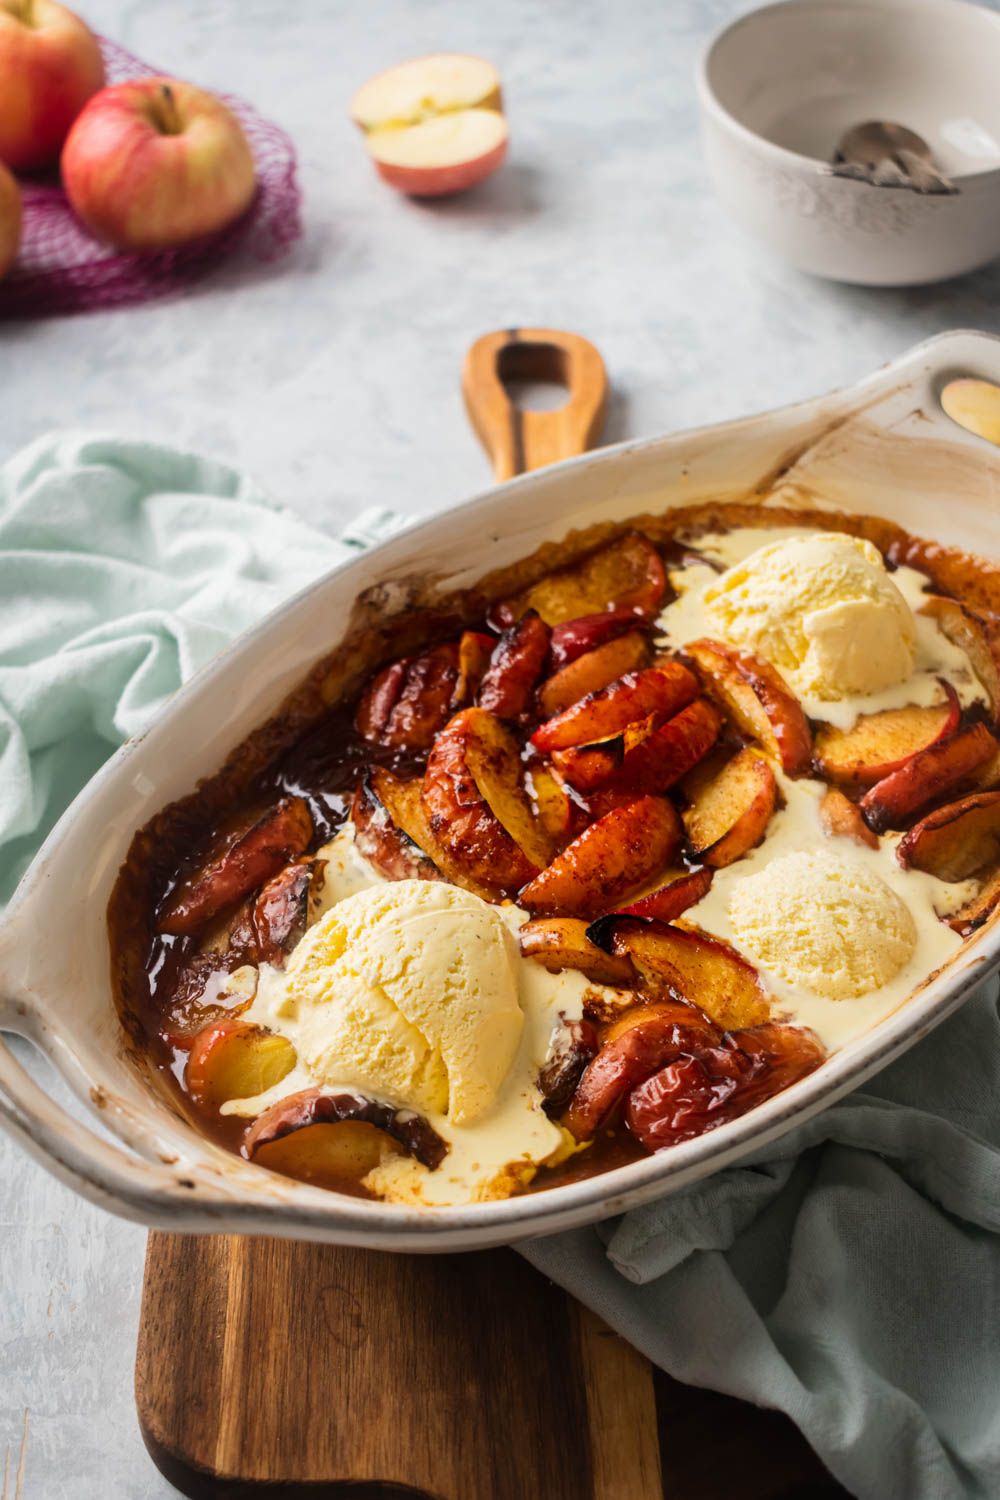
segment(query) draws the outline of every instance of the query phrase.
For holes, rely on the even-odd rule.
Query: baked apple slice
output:
[[[387,1156],[401,1152],[398,1143],[377,1127],[359,1120],[346,1120],[336,1123],[317,1123],[277,1138],[255,1149],[254,1160],[257,1164],[295,1179],[330,1189],[341,1190],[347,1185],[359,1185],[367,1174],[383,1163]]]
[[[1000,792],[984,792],[968,796],[932,811],[904,835],[897,848],[897,857],[904,867],[922,870],[946,882],[963,881],[1000,862]]]
[[[357,728],[366,740],[390,748],[417,753],[427,750],[451,714],[459,675],[459,645],[455,642],[447,642],[432,648],[420,655],[396,661],[375,675],[363,693],[356,715]]]
[[[679,849],[681,833],[680,819],[671,803],[663,797],[644,797],[612,811],[592,824],[519,892],[518,904],[539,915],[594,916],[615,906],[627,893],[642,887],[670,862]]]
[[[619,765],[614,768],[604,784],[614,790],[629,790],[637,795],[664,791],[675,784],[697,765],[713,746],[721,729],[721,716],[706,698],[697,698],[670,718],[654,727],[645,726],[647,732],[637,731],[631,743],[627,730]]]
[[[685,780],[684,791],[690,802],[682,814],[690,852],[696,859],[713,868],[721,868],[738,860],[763,839],[778,801],[777,783],[770,765],[752,749],[743,749],[728,760],[703,762]]]
[[[858,843],[873,849],[879,848],[879,838],[868,826],[859,808],[839,788],[829,788],[820,803],[819,812],[825,834],[829,837],[847,837]]]
[[[442,874],[428,855],[399,822],[400,799],[407,795],[399,790],[404,785],[385,768],[375,767],[365,773],[358,782],[352,802],[351,815],[355,830],[355,843],[360,854],[377,870],[389,880],[418,879],[442,879]],[[396,804],[396,817],[386,803],[385,796]],[[419,802],[419,783],[413,782],[416,789]],[[406,820],[413,825],[412,813]]]
[[[801,706],[780,675],[770,664],[715,640],[703,639],[684,646],[685,654],[694,662],[706,691],[730,716],[742,731],[759,742],[790,776],[805,774],[810,769],[812,758],[812,738],[807,720]]]
[[[587,934],[594,944],[633,961],[642,990],[657,997],[671,996],[698,1007],[723,1030],[756,1025],[769,1017],[769,1001],[756,969],[730,945],[706,934],[654,920],[612,915],[591,924]]]
[[[317,1124],[350,1121],[364,1122],[384,1131],[402,1146],[405,1151],[432,1170],[439,1166],[450,1148],[425,1118],[411,1109],[398,1109],[386,1103],[352,1092],[326,1094],[317,1089],[307,1089],[279,1101],[261,1114],[247,1133],[242,1150],[245,1157],[252,1160],[261,1148],[292,1133]]]
[[[663,665],[625,674],[606,687],[583,698],[539,727],[532,736],[532,744],[543,753],[597,743],[618,734],[630,725],[654,716],[671,717],[698,696],[698,682],[680,662],[666,661]]]
[[[596,984],[627,988],[634,983],[635,973],[629,960],[609,953],[595,946],[586,935],[586,922],[579,918],[557,917],[530,920],[522,925],[517,934],[522,957],[534,959],[552,973],[568,969],[579,971]]]
[[[313,824],[306,802],[300,796],[284,798],[243,832],[229,838],[199,869],[179,882],[167,899],[159,918],[159,928],[163,933],[181,936],[197,935],[215,919],[236,907],[244,898],[278,874],[287,863],[304,853],[313,836]]]
[[[525,776],[525,787],[537,817],[556,848],[562,847],[579,829],[578,825],[584,817],[583,809],[573,802],[564,784],[551,767],[541,762],[529,763]]]
[[[452,700],[452,708],[456,710],[473,704],[497,643],[496,637],[479,631],[465,631],[460,638],[458,648],[458,673]]]
[[[913,756],[897,770],[875,784],[863,797],[859,805],[868,824],[876,832],[905,828],[929,806],[966,782],[973,772],[997,753],[997,742],[985,725],[978,723],[944,741],[937,742]]]
[[[591,1022],[585,1019],[567,1021],[561,1014],[560,1023],[553,1035],[547,1056],[538,1076],[538,1087],[543,1097],[545,1113],[556,1118],[571,1100],[584,1070],[600,1048],[597,1030]]]
[[[663,599],[666,586],[666,576],[662,560],[654,545],[638,531],[629,531],[615,541],[597,549],[567,568],[556,570],[514,597],[497,605],[491,613],[491,619],[505,627],[533,607],[547,624],[553,627],[592,613],[629,610],[647,617],[655,615]]]
[[[645,639],[647,627],[642,617],[633,609],[605,609],[596,613],[575,618],[556,625],[552,630],[550,642],[550,665],[553,672],[558,672],[584,655],[590,655],[623,635],[638,633]]]
[[[1000,903],[1000,868],[988,877],[972,899],[948,919],[948,925],[963,937],[967,937],[984,925]]]
[[[308,859],[291,863],[264,887],[231,930],[229,946],[247,962],[256,964],[267,963],[279,968],[300,939],[317,907],[327,861]]]
[[[656,918],[664,922],[671,922],[689,908],[701,901],[711,887],[714,872],[706,867],[675,876],[653,891],[646,894],[631,904],[619,907],[618,914],[647,918]]]
[[[386,809],[390,821],[402,837],[394,842],[390,830],[386,829],[386,840],[378,849],[365,855],[390,879],[411,878],[433,879],[442,877],[488,901],[496,898],[494,885],[484,885],[472,879],[459,861],[452,859],[449,852],[433,833],[422,801],[422,782],[420,778],[406,780],[381,767],[372,767],[367,774],[375,797]],[[415,856],[414,852],[426,855],[426,860],[409,863]],[[403,859],[397,858],[401,843]],[[374,849],[370,840],[367,848]],[[392,874],[393,868],[401,873]]]
[[[191,1046],[185,1072],[185,1084],[192,1098],[200,1106],[215,1110],[229,1100],[255,1097],[279,1083],[292,1069],[296,1060],[295,1048],[288,1039],[246,1022],[234,1019],[212,1023],[199,1032]]]
[[[932,617],[946,636],[966,654],[974,672],[987,694],[994,721],[1000,721],[1000,632],[996,621],[990,621],[956,600],[944,596],[930,595],[920,607],[920,613]]]
[[[455,716],[437,738],[427,762],[421,797],[432,836],[471,880],[503,897],[514,894],[548,864],[554,848],[540,821],[534,815],[522,783],[520,753],[517,741],[498,719],[481,708],[469,708]]]
[[[954,689],[942,680],[943,702],[928,706],[909,705],[859,717],[850,730],[845,731],[828,724],[821,726],[815,738],[815,762],[820,775],[826,780],[848,785],[871,786],[900,767],[915,754],[954,734],[960,723],[960,705]]]
[[[561,778],[578,792],[587,795],[606,786],[622,763],[624,752],[624,738],[620,734],[602,743],[552,752],[550,758],[551,764]]]
[[[616,637],[586,653],[575,657],[543,682],[538,694],[539,709],[546,718],[553,718],[588,696],[599,692],[627,673],[637,672],[649,662],[650,649],[647,637],[641,632],[634,630]]]
[[[548,654],[549,644],[549,630],[534,610],[528,610],[516,623],[505,630],[496,644],[481,683],[478,696],[479,706],[503,720],[514,721],[521,717],[530,704]]]

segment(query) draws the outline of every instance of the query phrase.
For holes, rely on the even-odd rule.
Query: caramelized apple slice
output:
[[[920,613],[933,617],[946,637],[965,652],[976,676],[987,693],[994,721],[1000,720],[1000,638],[996,621],[990,622],[956,600],[942,596],[930,595],[921,606]]]
[[[389,789],[390,797],[400,784],[393,774],[377,766],[365,773],[359,781],[352,802],[351,815],[355,828],[355,840],[358,851],[376,869],[389,880],[418,879],[441,879],[441,873],[426,852],[400,824],[379,794],[378,788]]]
[[[771,767],[752,749],[743,749],[725,763],[703,763],[687,778],[684,789],[691,802],[682,815],[689,847],[695,858],[714,868],[721,868],[736,861],[762,840],[777,803],[777,784]]]
[[[518,938],[522,957],[534,959],[551,972],[573,969],[582,973],[594,983],[616,987],[629,987],[635,980],[634,971],[628,959],[605,952],[591,943],[586,934],[586,923],[579,918],[558,917],[528,921],[519,929]]]
[[[599,691],[587,696],[538,728],[532,736],[534,747],[544,753],[584,745],[590,745],[618,734],[630,725],[654,715],[664,717],[672,716],[698,696],[698,684],[693,675],[678,662],[666,661],[663,665],[624,675]]]
[[[613,811],[591,825],[519,893],[519,903],[533,913],[591,916],[607,910],[632,891],[643,886],[668,864],[679,848],[681,829],[678,815],[670,802],[661,797],[645,797]]]
[[[342,1188],[345,1183],[359,1184],[366,1175],[381,1164],[387,1155],[399,1152],[398,1144],[384,1132],[373,1125],[357,1120],[346,1120],[338,1123],[320,1123],[300,1129],[256,1148],[253,1158],[257,1164],[295,1179],[327,1188]]]
[[[191,1096],[198,1105],[216,1110],[228,1100],[255,1097],[277,1084],[290,1072],[296,1061],[295,1049],[287,1038],[271,1033],[260,1027],[238,1020],[226,1020],[211,1024],[198,1033],[190,1049],[185,1074],[185,1082]]]
[[[648,640],[641,632],[634,631],[616,636],[595,649],[573,659],[545,681],[538,692],[539,709],[548,719],[560,714],[572,705],[592,694],[599,692],[624,675],[637,671],[648,663],[650,652]]]
[[[538,1086],[544,1100],[545,1113],[557,1117],[570,1101],[584,1070],[599,1049],[596,1027],[586,1019],[568,1021],[560,1014],[559,1023],[553,1035],[545,1062],[538,1076]]]
[[[897,848],[897,857],[904,867],[922,870],[948,882],[959,882],[971,877],[1000,860],[1000,792],[986,792],[972,795],[938,808],[926,816],[903,836]]]
[[[422,781],[418,778],[404,781],[383,767],[372,767],[368,774],[375,797],[385,808],[391,821],[408,841],[427,856],[427,862],[416,865],[416,878],[443,878],[487,900],[495,899],[496,891],[494,885],[484,885],[472,879],[465,869],[433,835],[422,801]],[[383,856],[392,867],[392,845],[387,844]],[[405,875],[391,875],[387,867],[374,862],[390,878],[412,878]],[[406,865],[396,865],[396,869],[404,869]],[[432,873],[435,866],[440,875]]]
[[[814,1035],[804,1029],[777,1023],[767,1023],[747,1031],[738,1031],[721,1039],[719,1046],[672,1059],[630,1091],[623,1114],[627,1128],[651,1151],[658,1151],[692,1138],[733,1119],[813,1072],[824,1059],[825,1053]]]
[[[556,673],[585,655],[591,655],[617,638],[627,634],[640,633],[645,639],[643,618],[632,609],[606,610],[578,617],[555,626],[552,631],[550,643],[550,663],[552,671]]]
[[[977,724],[947,740],[938,742],[914,755],[900,768],[881,780],[866,793],[859,805],[867,822],[877,833],[906,827],[929,805],[963,783],[980,766],[997,752],[997,742],[983,724]]]
[[[497,642],[494,636],[479,631],[465,631],[460,638],[458,649],[458,674],[452,700],[452,708],[456,710],[469,705],[474,701],[481,682],[489,665],[492,654]]]
[[[262,1113],[247,1133],[242,1150],[245,1157],[252,1160],[261,1148],[294,1132],[316,1124],[351,1120],[365,1122],[386,1132],[422,1164],[433,1170],[442,1162],[448,1150],[447,1145],[425,1118],[410,1109],[397,1109],[390,1105],[353,1092],[326,1094],[317,1089],[307,1089],[278,1102]]]
[[[549,630],[534,610],[528,610],[516,623],[504,631],[496,645],[480,686],[478,700],[480,707],[503,720],[516,721],[528,708],[548,654]]]
[[[644,734],[638,734],[633,744],[625,740],[621,760],[605,782],[610,789],[628,790],[638,794],[666,791],[697,765],[713,746],[721,729],[721,718],[714,706],[703,698],[697,698],[681,711]]]
[[[652,543],[638,531],[630,531],[617,540],[589,554],[571,566],[551,573],[518,595],[495,608],[492,616],[505,627],[533,607],[545,622],[553,627],[592,613],[629,610],[650,617],[657,612],[665,592],[666,576],[661,558]]]
[[[591,941],[613,953],[629,957],[637,970],[641,989],[655,996],[669,995],[696,1006],[724,1030],[755,1025],[767,1018],[770,1004],[756,969],[726,942],[708,935],[660,922],[613,915],[591,924],[587,931]]]
[[[819,813],[827,837],[847,837],[858,843],[874,849],[879,847],[878,837],[868,826],[857,805],[837,788],[829,788],[820,803]]]
[[[803,709],[777,671],[766,662],[714,640],[704,639],[685,646],[685,652],[695,664],[707,691],[727,712],[742,731],[758,741],[766,751],[777,759],[788,775],[801,775],[810,769],[812,757],[812,738]]]
[[[447,642],[416,656],[392,663],[373,678],[361,698],[356,719],[358,730],[370,742],[415,753],[430,748],[436,734],[445,724],[450,716],[459,674],[459,646],[454,642]]]
[[[230,932],[230,947],[254,964],[267,963],[279,968],[303,934],[317,905],[326,865],[323,860],[304,860],[291,863],[266,885]]]
[[[1000,903],[1000,868],[988,877],[972,899],[959,911],[948,918],[948,925],[962,936],[967,937],[984,925]]]
[[[168,897],[159,920],[160,931],[172,935],[197,935],[213,920],[231,910],[248,895],[278,874],[284,865],[304,852],[313,836],[313,825],[306,803],[301,797],[285,797],[244,832],[232,838],[199,869],[179,883]]]
[[[672,921],[690,907],[701,901],[711,887],[714,872],[708,868],[702,868],[675,877],[631,904],[618,908],[618,914],[657,919],[666,922]]]
[[[657,1008],[656,1014],[629,1026],[604,1044],[583,1072],[562,1122],[577,1140],[588,1140],[610,1123],[616,1109],[630,1090],[672,1059],[716,1045],[722,1039],[715,1027],[693,1007],[679,1002]]]
[[[859,717],[851,729],[844,731],[828,724],[821,726],[816,735],[815,754],[817,768],[825,780],[868,787],[901,767],[912,755],[955,733],[960,721],[960,704],[952,686],[942,680],[945,697],[943,702],[929,706],[910,705]]]
[[[578,815],[583,813],[571,800],[563,783],[549,766],[539,763],[529,765],[525,778],[525,786],[538,818],[555,846],[560,848],[571,835]]]
[[[553,847],[539,820],[534,817],[522,784],[518,742],[495,717],[478,707],[457,714],[437,738],[427,762],[421,800],[433,836],[471,879],[501,895],[512,895],[548,863]]]
[[[606,786],[622,763],[624,752],[624,741],[622,736],[616,736],[603,743],[553,752],[550,758],[552,765],[563,779],[577,791],[586,794]]]

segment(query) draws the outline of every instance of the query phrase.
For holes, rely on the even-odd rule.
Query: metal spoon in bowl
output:
[[[930,147],[918,133],[891,121],[871,121],[852,127],[841,137],[832,159],[832,174],[856,179],[878,186],[909,189],[922,194],[955,194],[960,189],[934,165]]]

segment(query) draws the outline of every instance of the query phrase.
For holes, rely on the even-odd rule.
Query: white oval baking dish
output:
[[[259,1233],[399,1250],[446,1251],[510,1242],[598,1220],[687,1185],[765,1144],[836,1100],[924,1036],[1000,966],[1000,924],[988,924],[927,987],[871,1031],[833,1056],[815,1073],[747,1115],[689,1143],[585,1181],[533,1195],[459,1208],[417,1209],[362,1201],[313,1188],[246,1163],[208,1141],[179,1116],[130,1055],[112,998],[105,916],[109,894],[135,830],[221,765],[227,753],[268,716],[342,634],[357,594],[378,585],[390,600],[410,575],[438,575],[445,589],[470,586],[485,572],[518,560],[571,529],[707,499],[741,499],[767,476],[806,483],[835,507],[883,516],[919,534],[1000,558],[1000,450],[956,428],[940,409],[938,393],[949,376],[967,373],[1000,382],[1000,338],[958,331],[929,340],[853,388],[783,410],[689,433],[622,444],[515,479],[403,534],[335,570],[244,636],[177,695],[146,733],[121,749],[85,789],[46,841],[0,925],[0,1027],[33,1040],[118,1141],[105,1138],[54,1103],[0,1041],[0,1115],[11,1132],[49,1169],[88,1198],[121,1215],[173,1230]]]

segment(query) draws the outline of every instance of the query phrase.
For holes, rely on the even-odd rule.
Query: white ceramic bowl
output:
[[[787,0],[746,14],[715,37],[702,59],[698,84],[704,153],[720,200],[744,229],[804,271],[840,280],[873,285],[905,285],[938,281],[973,270],[1000,255],[1000,14],[959,0]],[[845,129],[872,119],[890,119],[917,131],[929,144],[939,165],[961,189],[956,195],[928,196],[832,176],[828,164]]]
[[[43,1050],[95,1116],[124,1144],[101,1137],[50,1099],[0,1041],[0,1120],[43,1164],[86,1196],[125,1216],[179,1230],[251,1232],[394,1249],[437,1251],[508,1242],[595,1221],[670,1192],[758,1149],[821,1109],[920,1039],[1000,965],[1000,923],[989,923],[923,990],[870,1032],[829,1058],[818,1071],[743,1117],[671,1150],[585,1181],[502,1202],[426,1210],[351,1199],[273,1174],[223,1151],[184,1120],[126,1041],[112,998],[106,920],[109,893],[135,830],[221,765],[227,754],[272,713],[325,650],[342,638],[359,592],[374,589],[387,610],[398,606],[411,579],[436,578],[443,590],[472,586],[486,570],[515,562],[577,527],[627,519],[709,499],[739,500],[777,475],[812,487],[833,506],[883,516],[919,533],[1000,558],[1000,450],[954,426],[941,410],[937,394],[945,377],[968,373],[1000,383],[1000,339],[963,332],[933,339],[849,390],[784,410],[685,434],[621,444],[511,481],[358,557],[329,574],[248,633],[179,692],[147,732],[121,749],[87,787],[48,838],[0,925],[0,1029],[22,1033]]]

